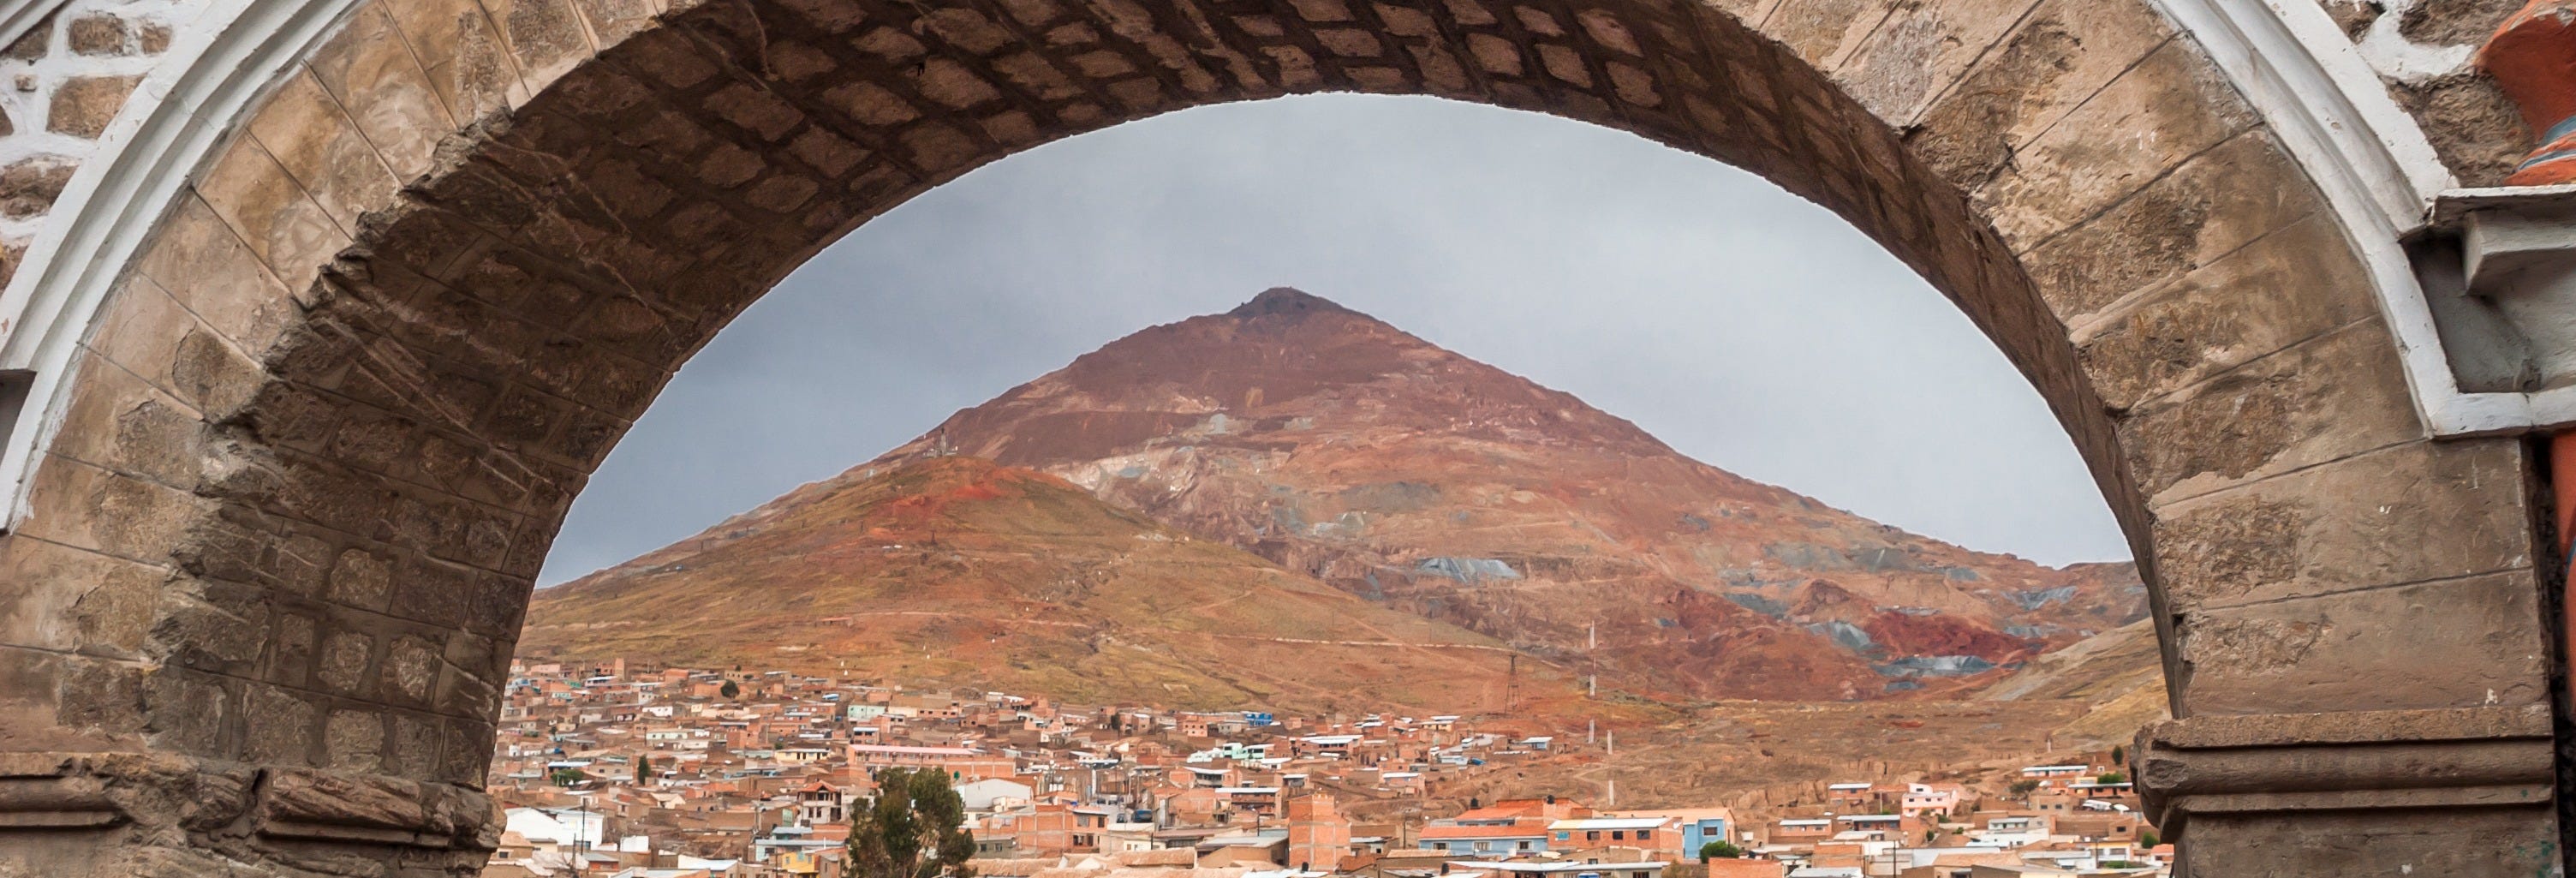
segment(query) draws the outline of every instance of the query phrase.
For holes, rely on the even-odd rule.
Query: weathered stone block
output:
[[[255,360],[271,353],[292,320],[296,309],[295,300],[232,229],[202,199],[185,196],[139,257],[136,271],[192,315]]]
[[[391,593],[392,563],[379,555],[364,549],[350,548],[340,553],[333,563],[327,579],[327,595],[330,600],[355,608],[381,612],[386,609]]]
[[[1857,101],[1884,124],[1901,127],[1911,123],[1927,104],[1950,88],[2033,7],[2031,0],[1956,0],[1940,3],[1896,4],[1885,20],[1826,72]]]
[[[529,94],[507,47],[476,0],[381,0],[381,5],[425,68],[424,72],[451,117],[466,125],[504,108],[524,103]]]
[[[583,23],[568,0],[482,0],[493,21],[500,24],[502,39],[515,61],[528,96],[546,88],[591,55],[594,51]],[[526,103],[522,99],[513,101],[514,105]]]
[[[2183,612],[2522,569],[2532,564],[2532,539],[2521,446],[2509,439],[2448,442],[2415,442],[2311,467],[2158,507],[2155,537],[2159,571],[2171,611]]]
[[[2379,311],[2361,294],[2367,283],[2331,225],[2318,218],[2261,241],[2180,280],[2120,305],[2075,330],[2084,369],[2111,409],[2129,409],[2247,363],[2274,355],[2284,348],[2373,318]],[[2363,388],[2353,399],[2376,399]]]
[[[174,36],[173,28],[166,23],[148,20],[140,23],[136,30],[137,44],[142,54],[151,55],[159,55],[168,49]]]
[[[365,709],[342,709],[332,711],[326,725],[324,741],[327,768],[346,771],[376,771],[382,766],[383,758],[385,717],[377,711]]]
[[[198,193],[286,288],[294,292],[311,286],[323,265],[350,242],[347,234],[331,220],[325,208],[305,195],[296,182],[264,147],[252,138],[240,138],[220,157],[197,186]]]
[[[587,25],[593,37],[600,48],[616,45],[630,36],[651,26],[652,17],[661,11],[664,5],[657,0],[573,0],[573,7]]]
[[[95,56],[131,54],[130,34],[126,21],[112,14],[104,13],[90,13],[72,19],[66,27],[66,44],[75,54]]]
[[[52,452],[120,472],[137,475],[176,488],[192,488],[203,460],[205,427],[194,407],[93,353],[85,359],[84,367],[102,370],[89,380],[80,382],[64,415]],[[158,295],[146,289],[142,295]]]
[[[2467,578],[2183,613],[2177,624],[2178,649],[2183,665],[2181,710],[2189,715],[2429,708],[2546,703],[2545,658],[2538,625],[2537,582],[2531,571],[2523,569]]]
[[[211,511],[211,502],[182,491],[66,458],[49,456],[37,468],[30,491],[33,495],[61,498],[61,505],[40,505],[19,525],[19,533],[150,564],[165,558],[193,520]]]
[[[389,201],[398,183],[385,160],[312,72],[307,70],[279,84],[279,94],[247,122],[249,132],[345,233],[355,233],[360,215]]]
[[[259,677],[257,664],[270,639],[277,635],[271,624],[274,614],[266,590],[254,585],[191,579],[195,594],[175,585],[162,597],[159,616],[151,630],[149,648],[170,664],[205,672],[245,678]]]
[[[327,691],[346,696],[359,697],[369,693],[368,684],[375,678],[369,672],[373,665],[375,637],[356,628],[341,628],[325,634],[316,658],[315,681]]]
[[[478,719],[462,719],[450,718],[442,724],[440,769],[433,780],[479,790],[485,781],[492,756],[491,742],[494,732],[492,723]]]
[[[2232,89],[2187,42],[2168,43],[2125,72],[2014,154],[2012,167],[1972,190],[1973,201],[2015,251],[2026,251],[2093,214],[2115,204],[2193,156],[2238,134],[2253,123],[2254,116],[2240,105]]]
[[[385,769],[394,776],[417,780],[435,780],[441,761],[440,748],[444,740],[442,725],[438,720],[410,712],[389,712],[388,716],[390,735],[385,751]],[[481,747],[488,753],[488,737]]]
[[[1895,4],[1889,0],[1779,0],[1757,26],[1759,32],[1786,45],[1802,60],[1810,64],[1829,69],[1853,47],[1885,21]]]
[[[458,127],[382,7],[370,4],[357,11],[349,24],[315,53],[306,65],[318,82],[341,106],[351,108],[349,115],[398,180],[408,180],[427,172],[432,167],[432,153],[440,138]]]
[[[39,215],[49,210],[77,168],[74,162],[56,156],[41,156],[21,160],[0,169],[0,217],[22,219]]]
[[[238,758],[241,735],[241,697],[236,691],[244,682],[167,666],[154,673],[144,691],[144,710],[150,721],[149,741],[156,750],[220,758]]]
[[[11,740],[15,747],[35,751],[69,751],[130,749],[141,745],[144,724],[138,688],[143,684],[142,666],[12,646],[0,647],[0,707],[10,719]]]
[[[2170,26],[2150,8],[2127,4],[2082,4],[2075,0],[2042,0],[2022,23],[1967,74],[1959,84],[1920,113],[1920,126],[1907,135],[1914,152],[1936,173],[1962,189],[1971,189],[2002,168],[2011,154],[2048,129],[2171,35]]]
[[[406,634],[392,639],[380,669],[379,695],[396,704],[415,707],[430,707],[439,668],[440,644],[416,635]]]
[[[2556,825],[2545,807],[2426,808],[2389,811],[2329,810],[2194,816],[2181,846],[2180,858],[2193,875],[2270,876],[2332,875],[2341,878],[2411,878],[2426,875],[2543,875],[2558,869]]]
[[[155,384],[171,398],[191,409],[191,415],[219,416],[231,413],[248,400],[264,377],[261,369],[147,278],[128,277],[104,319],[91,349],[101,356]]]
[[[2294,263],[2317,274],[2247,278],[2246,282],[2265,284],[2233,292],[2231,299],[2274,309],[2315,308],[2335,319],[2301,321],[2310,333],[2357,319],[2372,307],[2359,263],[2324,211],[2323,199],[2268,136],[2240,136],[2191,160],[2112,209],[2090,219],[2027,254],[2022,262],[2053,311],[2084,337],[2086,326],[2098,322],[2123,302],[2222,261],[2247,262],[2239,250],[2261,245],[2259,257],[2273,264]],[[2283,241],[2272,238],[2296,222],[2309,227]]]
[[[160,590],[169,573],[161,568],[44,541],[0,538],[0,582],[12,583],[7,611],[0,613],[0,643],[61,652],[78,652],[116,659],[138,659],[148,630],[157,615]]]
[[[246,730],[244,756],[252,761],[275,766],[310,766],[318,763],[321,717],[320,708],[305,696],[280,687],[264,684],[244,685],[243,716]]]
[[[2122,423],[2121,434],[2140,487],[2155,502],[2164,503],[2420,438],[2423,434],[2383,327],[2366,319],[2141,406]],[[2136,342],[2149,350],[2126,352],[2141,359],[2196,330],[2221,341],[2237,326],[2262,327],[2260,322],[2214,326],[2193,325],[2210,319],[2178,307],[2176,316],[2146,311],[2120,336],[2105,337],[2105,345]],[[2166,368],[2190,369],[2189,356],[2225,355],[2223,347],[2190,352],[2169,351]],[[2087,348],[2088,367],[2097,348]]]
[[[139,76],[85,76],[67,80],[56,87],[47,114],[47,126],[50,131],[75,137],[94,139],[100,136],[121,109],[127,97],[140,80]]]

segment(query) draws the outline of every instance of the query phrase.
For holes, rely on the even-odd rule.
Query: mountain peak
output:
[[[1281,286],[1268,289],[1226,313],[1228,317],[1249,318],[1271,315],[1305,314],[1333,312],[1356,313],[1330,300],[1290,287]]]

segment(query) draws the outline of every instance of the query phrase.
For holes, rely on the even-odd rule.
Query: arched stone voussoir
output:
[[[2090,466],[2148,575],[2180,730],[2334,712],[2434,752],[2477,737],[2403,719],[2423,710],[2516,710],[2546,701],[2529,454],[2515,441],[2427,442],[2360,261],[2325,198],[2195,44],[2141,0],[925,0],[369,0],[227,129],[233,139],[175,197],[101,315],[18,525],[0,540],[10,611],[0,615],[0,702],[28,720],[0,777],[0,864],[68,876],[183,872],[205,850],[269,874],[471,873],[491,828],[472,819],[507,665],[537,568],[582,482],[690,354],[813,252],[919,192],[1035,145],[1187,107],[1323,91],[1437,95],[1609,126],[1748,169],[1839,213],[1947,295],[2034,384]],[[2195,857],[2299,843],[2379,844],[2352,816],[2175,783]],[[2482,837],[2546,842],[2556,830],[2527,803],[2444,816]],[[2337,804],[2380,783],[2411,801],[2471,802],[2484,793],[2421,794],[2422,782],[2349,773]],[[48,791],[131,789],[194,805],[98,808]],[[46,813],[87,843],[15,832],[18,813]],[[2297,748],[2241,735],[2253,761],[2303,758]]]

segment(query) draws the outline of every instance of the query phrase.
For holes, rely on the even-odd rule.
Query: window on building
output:
[[[1596,830],[1592,831],[1586,831],[1587,841],[1596,841],[1600,839],[1600,832]]]
[[[1626,835],[1624,830],[1613,830],[1611,834],[1612,836],[1612,840],[1625,840]]]

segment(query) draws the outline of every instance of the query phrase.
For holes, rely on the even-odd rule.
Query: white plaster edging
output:
[[[9,46],[49,15],[68,4],[71,0],[19,0],[0,9],[0,47]]]
[[[33,371],[33,386],[0,454],[0,487],[7,495],[5,522],[13,527],[27,512],[28,492],[37,457],[60,425],[80,353],[117,279],[199,168],[203,167],[258,98],[325,38],[358,0],[215,0],[182,33],[161,64],[144,79],[100,140],[97,153],[76,171],[10,284],[0,292],[0,369]]]
[[[2576,421],[2576,388],[2533,394],[2460,392],[2429,307],[2401,238],[2425,227],[2435,197],[2457,184],[2412,118],[2397,106],[2376,74],[2320,6],[2305,0],[2154,0],[2167,16],[2199,41],[2325,195],[2347,237],[2361,256],[2382,314],[2395,339],[2412,396],[2429,435],[2464,436],[2527,431],[2554,422]]]
[[[2403,23],[2412,11],[2422,5],[2423,0],[2391,0],[2354,44],[2359,55],[2379,74],[2402,83],[2421,83],[2467,69],[2477,49],[2476,45],[2433,45],[2414,42],[2403,33]]]

